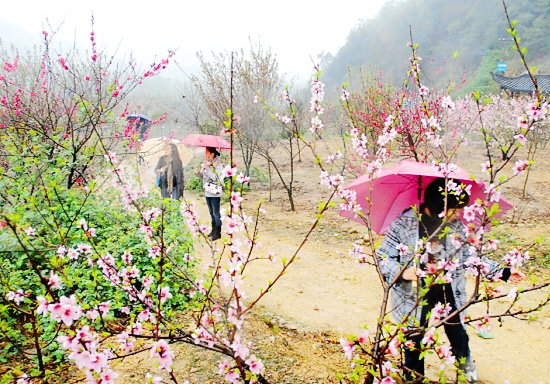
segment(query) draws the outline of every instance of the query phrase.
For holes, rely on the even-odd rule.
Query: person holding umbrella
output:
[[[202,163],[202,168],[195,168],[195,174],[197,177],[202,179],[205,196],[211,219],[212,227],[212,231],[209,235],[212,241],[219,239],[221,236],[221,229],[222,225],[220,213],[220,204],[223,188],[223,176],[222,176],[224,165],[219,159],[220,154],[215,147],[205,147],[205,162]]]
[[[458,219],[461,208],[468,204],[468,196],[465,192],[459,196],[447,192],[447,186],[451,179],[436,178],[425,189],[423,202],[420,206],[418,213],[411,208],[400,214],[392,223],[381,245],[375,253],[382,273],[387,283],[393,282],[391,304],[393,316],[399,324],[407,317],[409,326],[414,326],[415,321],[422,328],[426,327],[428,322],[427,316],[437,305],[452,309],[447,313],[453,313],[467,302],[465,271],[470,254],[466,226]],[[443,326],[452,347],[452,352],[469,382],[477,383],[477,371],[470,353],[468,336],[463,322],[464,312],[454,314]],[[424,375],[424,362],[421,356],[420,342],[427,336],[420,334],[409,338],[410,345],[404,348],[404,378],[410,380]],[[414,284],[423,284],[423,280],[418,280],[418,276],[424,276],[428,273],[438,274],[442,265],[455,261],[456,269],[448,268],[452,279],[449,283],[431,285],[427,293],[422,299],[427,304],[422,306],[418,304],[418,289]],[[485,276],[518,282],[525,276],[521,272],[504,267],[482,255],[481,260],[488,272]],[[414,265],[412,261],[419,239],[428,239],[426,256],[421,257],[421,265]],[[456,244],[456,239],[462,239],[462,246]]]
[[[183,196],[184,184],[184,177],[183,164],[176,145],[171,143],[166,146],[164,155],[159,160],[154,170],[157,177],[158,185],[161,189],[161,196],[164,198],[172,198],[178,200]]]

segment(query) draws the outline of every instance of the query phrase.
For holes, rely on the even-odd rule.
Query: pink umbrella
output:
[[[369,216],[372,230],[380,234],[386,233],[393,221],[405,210],[415,205],[419,206],[423,199],[423,193],[428,184],[435,179],[445,177],[439,168],[431,164],[408,161],[402,161],[395,165],[384,169],[371,180],[369,175],[363,175],[348,185],[346,189],[356,190],[357,200],[362,209],[363,215],[367,215],[370,209]],[[461,168],[457,167],[447,177],[471,186],[470,205],[478,199],[485,200],[486,196],[483,185],[472,180],[469,174]],[[497,217],[513,207],[510,203],[501,198],[498,203],[500,212]],[[341,211],[340,215],[363,223],[365,222],[351,211]],[[367,200],[372,201],[371,206]]]
[[[179,142],[182,144],[200,147],[210,147],[222,149],[231,149],[231,145],[228,141],[223,138],[219,136],[202,134],[191,134],[186,137]]]

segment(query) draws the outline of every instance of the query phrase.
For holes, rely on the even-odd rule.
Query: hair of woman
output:
[[[429,208],[431,213],[438,215],[445,209],[445,189],[446,181],[457,182],[452,179],[438,178],[430,183],[426,188],[424,194],[424,205]],[[461,208],[467,205],[469,201],[469,196],[464,192],[459,196],[447,192],[447,209]]]
[[[212,147],[206,147],[207,151],[214,154],[216,158],[220,156],[220,154],[216,148]]]

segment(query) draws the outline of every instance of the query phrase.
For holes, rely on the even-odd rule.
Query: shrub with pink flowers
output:
[[[0,337],[4,347],[0,359],[14,368],[2,377],[2,382],[9,382],[23,368],[29,378],[40,378],[47,382],[55,381],[56,372],[70,361],[86,371],[91,382],[113,382],[117,375],[108,368],[108,360],[114,356],[102,343],[106,335],[116,335],[122,351],[134,350],[140,343],[136,337],[149,327],[160,323],[160,316],[173,317],[173,308],[184,311],[192,307],[193,258],[190,232],[181,229],[179,205],[171,200],[165,201],[125,174],[121,162],[116,158],[115,151],[132,149],[139,139],[136,127],[125,121],[129,106],[123,104],[123,98],[144,80],[164,68],[168,59],[150,69],[143,76],[132,61],[125,68],[117,67],[95,48],[92,60],[84,60],[75,53],[57,54],[57,61],[52,60],[51,36],[44,34],[43,51],[21,55],[1,50],[2,69],[0,95],[0,147],[2,166],[0,181],[2,210],[1,215]]]

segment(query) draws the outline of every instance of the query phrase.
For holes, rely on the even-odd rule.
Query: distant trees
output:
[[[258,109],[255,103],[259,94],[266,100],[273,100],[282,87],[283,76],[279,74],[277,58],[269,49],[265,49],[260,42],[254,44],[250,39],[250,46],[247,53],[243,48],[238,52],[213,54],[212,60],[208,61],[201,52],[197,53],[201,68],[201,73],[190,77],[193,83],[201,97],[205,107],[213,118],[220,130],[224,129],[224,123],[227,119],[227,110],[232,107],[232,112],[237,144],[242,156],[246,174],[249,175],[253,159],[258,143],[266,133],[266,129],[269,124],[269,116]]]
[[[271,189],[272,175],[273,171],[276,173],[283,187],[287,194],[291,212],[295,211],[294,194],[295,170],[296,163],[300,158],[300,146],[301,136],[305,128],[303,120],[306,115],[305,104],[290,98],[287,87],[282,96],[286,102],[286,112],[288,115],[283,116],[276,112],[271,114],[272,122],[276,123],[270,133],[257,143],[257,153],[267,161],[270,184],[270,201],[271,199]],[[284,161],[278,161],[276,157],[276,151],[278,148],[284,152]],[[265,109],[269,106],[265,100],[260,99]]]

